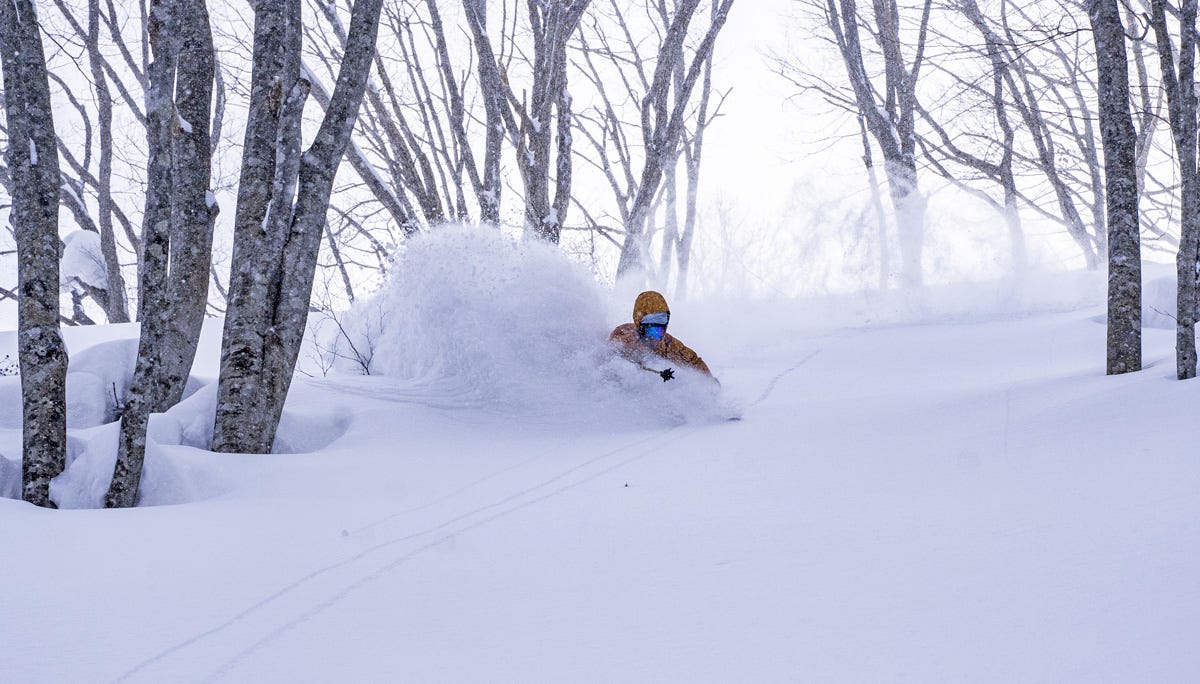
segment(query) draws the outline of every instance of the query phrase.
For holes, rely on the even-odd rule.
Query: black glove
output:
[[[665,382],[674,378],[674,372],[672,368],[667,368],[659,373],[663,380]]]

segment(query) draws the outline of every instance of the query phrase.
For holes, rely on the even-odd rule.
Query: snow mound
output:
[[[124,404],[136,362],[139,340],[135,337],[106,341],[89,347],[70,357],[67,380],[68,427],[73,428],[89,428],[111,422],[117,418],[118,406]]]
[[[62,288],[65,292],[75,286],[75,278],[96,288],[107,289],[107,274],[100,246],[101,242],[98,233],[82,230],[76,230],[63,237],[64,248],[60,268]]]
[[[1143,283],[1142,312],[1142,322],[1143,328],[1151,328],[1172,329],[1176,328],[1177,298],[1177,278],[1173,273],[1145,279]]]
[[[412,240],[394,265],[389,279],[374,299],[358,304],[346,318],[343,352],[353,344],[353,352],[340,355],[370,362],[349,365],[427,387],[431,395],[456,397],[462,406],[476,406],[488,412],[519,418],[523,423],[560,423],[589,426],[674,423],[709,419],[729,412],[709,381],[677,368],[679,379],[669,384],[615,356],[606,339],[610,330],[622,321],[608,320],[607,296],[590,273],[555,247],[535,241],[515,241],[490,228],[449,227]]]
[[[316,410],[300,410],[286,407],[282,414],[272,449],[274,454],[296,454],[320,451],[345,435],[353,419],[352,413],[343,407],[332,406]]]
[[[191,503],[218,495],[227,489],[211,469],[189,465],[181,452],[209,449],[212,433],[212,418],[216,402],[216,384],[208,383],[165,412],[150,415],[142,479],[139,487],[138,506]],[[51,495],[60,508],[100,508],[110,483],[117,456],[120,422],[111,422],[91,429],[72,430],[69,434],[66,469],[51,482]]]
[[[170,505],[196,502],[226,493],[232,487],[208,450],[212,440],[213,420],[217,399],[217,382],[202,382],[193,377],[189,383],[196,390],[165,412],[151,415],[147,433],[147,443],[143,474],[138,493],[138,506]],[[51,496],[61,509],[102,508],[116,461],[120,423],[112,422],[89,429],[74,429],[69,432],[66,470],[51,483]],[[274,448],[274,453],[302,453],[322,449],[343,435],[350,422],[350,415],[346,410],[303,411],[287,408],[283,413]],[[5,481],[0,481],[0,492],[4,491]],[[5,473],[0,463],[0,477]],[[16,477],[20,480],[19,464]]]

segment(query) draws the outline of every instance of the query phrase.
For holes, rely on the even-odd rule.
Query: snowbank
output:
[[[134,337],[107,341],[88,347],[70,359],[67,380],[68,428],[87,428],[101,425],[117,420],[118,408],[125,402],[137,357],[138,339]]]
[[[175,459],[177,448],[206,450],[211,443],[212,423],[216,401],[216,384],[210,382],[164,413],[151,415],[143,474],[137,503],[142,506],[186,503],[211,497],[224,491],[204,469],[186,468]],[[119,422],[111,422],[91,429],[72,431],[69,440],[66,471],[51,482],[51,496],[61,508],[101,508],[116,462],[119,433]]]
[[[1142,319],[1143,328],[1153,328],[1172,329],[1176,328],[1177,298],[1177,278],[1174,265],[1162,264],[1145,264],[1143,268]]]
[[[568,359],[600,347],[608,328],[628,316],[629,293],[611,296],[611,315],[596,314],[607,295],[561,280],[549,287],[538,269],[550,265],[514,246],[515,273],[487,284],[517,300],[500,304],[472,291],[466,263],[495,268],[500,255],[435,236],[422,249],[440,241],[460,251],[438,292],[381,292],[375,368],[405,375],[297,380],[280,435],[290,448],[316,453],[254,456],[203,452],[211,417],[211,384],[154,422],[141,503],[198,502],[128,511],[51,512],[0,499],[0,536],[7,592],[0,627],[5,682],[334,681],[664,681],[1199,682],[1200,577],[1200,463],[1189,450],[1190,419],[1200,408],[1194,383],[1173,380],[1173,331],[1150,329],[1145,336],[1145,372],[1104,376],[1102,307],[979,322],[839,328],[806,303],[676,303],[672,330],[711,361],[728,394],[745,396],[745,421],[662,425],[661,409],[689,385],[666,382],[605,357],[581,371]],[[115,425],[72,430],[72,466],[54,485],[61,504],[95,505],[110,470]],[[529,336],[536,315],[495,309],[555,304],[555,296],[578,304],[547,309],[586,329],[535,349],[514,348],[502,335]],[[409,298],[452,302],[452,321],[424,317]],[[0,447],[2,493],[16,494],[13,454]],[[555,371],[535,387],[521,383],[530,357]],[[397,337],[406,315],[430,337]],[[475,338],[453,339],[457,318]],[[543,420],[534,409],[560,401]]]
[[[117,419],[128,392],[136,361],[139,327],[136,323],[65,328],[63,332],[70,356],[67,384],[68,442],[65,471],[51,482],[51,497],[61,509],[101,508],[115,466],[119,426]],[[217,496],[229,490],[228,478],[221,473],[208,449],[211,444],[215,406],[222,320],[210,318],[205,324],[196,359],[182,401],[164,413],[152,415],[149,426],[146,457],[138,501],[140,506],[189,503]],[[275,453],[300,453],[320,450],[344,434],[350,421],[347,412],[339,407],[299,407],[289,403],[283,414],[274,449]],[[20,376],[0,376],[0,498],[20,498],[21,479],[21,395]],[[16,336],[11,332],[0,333],[0,351],[15,354]]]
[[[107,289],[107,273],[100,247],[101,243],[98,233],[82,230],[69,232],[63,239],[64,247],[60,268],[62,289],[66,291],[74,287],[76,278],[88,285],[101,289]]]

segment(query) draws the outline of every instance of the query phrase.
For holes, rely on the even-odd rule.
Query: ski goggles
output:
[[[646,324],[644,323],[640,326],[643,339],[656,340],[662,340],[665,334],[666,326],[659,324]]]
[[[669,312],[657,312],[642,316],[640,323],[640,329],[643,339],[658,340],[663,339],[669,318]]]

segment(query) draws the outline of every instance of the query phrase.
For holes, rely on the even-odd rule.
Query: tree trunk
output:
[[[687,179],[684,222],[676,253],[677,269],[676,292],[678,298],[686,299],[688,292],[688,279],[692,249],[697,223],[697,210],[701,164],[703,154],[705,133],[709,122],[708,110],[712,86],[713,52],[710,52],[704,62],[704,73],[697,116],[696,131],[690,145],[685,147],[686,175]],[[719,0],[713,0],[712,13],[714,17],[719,10]]]
[[[677,159],[677,147],[685,121],[686,109],[696,82],[700,77],[707,59],[714,49],[716,39],[727,18],[734,0],[724,0],[712,16],[712,21],[696,52],[683,80],[675,89],[673,101],[668,107],[668,92],[675,73],[670,55],[682,55],[681,45],[686,37],[692,16],[699,0],[683,0],[676,9],[676,15],[664,40],[651,84],[642,108],[643,133],[646,145],[644,165],[625,225],[626,238],[621,251],[617,271],[618,277],[628,276],[644,268],[646,259],[645,226],[662,181],[665,166]]]
[[[261,185],[256,194],[270,197],[270,213],[256,224],[237,225],[234,264],[238,293],[232,279],[222,355],[213,449],[218,451],[264,453],[270,452],[295,367],[307,319],[313,281],[334,177],[344,153],[367,85],[374,52],[382,0],[357,0],[353,7],[344,56],[333,93],[314,142],[302,156],[293,145],[297,144],[301,108],[308,84],[295,78],[300,52],[298,4],[291,7],[284,24],[291,37],[287,41],[271,40],[261,16],[256,16],[255,82],[263,85],[261,102],[269,103],[271,94],[286,98],[276,106],[277,116],[263,117],[262,130],[273,129],[272,144],[265,145],[265,137],[257,139],[259,149],[269,149],[274,160],[278,150],[279,165],[272,169],[270,186],[260,174],[254,178]],[[259,70],[270,61],[276,68]],[[284,83],[291,83],[287,91],[277,89]],[[243,178],[248,172],[243,161]]]
[[[113,105],[99,45],[99,0],[88,0],[88,33],[87,46],[93,86],[96,90],[99,125],[100,142],[97,198],[99,215],[98,219],[101,249],[105,267],[107,296],[103,306],[109,323],[121,323],[130,321],[124,279],[120,267],[112,221],[113,201],[111,193],[113,138],[112,132],[113,116]]]
[[[890,250],[886,220],[882,201],[869,138],[863,116],[860,114],[856,117],[859,124],[861,142],[863,147],[863,162],[868,174],[868,181],[872,208],[875,219],[879,253],[879,291],[887,291],[891,277]]]
[[[558,244],[569,200],[571,177],[571,122],[570,99],[567,89],[566,46],[590,0],[572,0],[549,4],[528,0],[528,7],[534,43],[533,85],[528,103],[520,102],[520,129],[516,133],[518,140],[517,161],[525,188],[525,233],[552,243]],[[551,166],[556,172],[553,198],[551,194]],[[552,166],[552,152],[557,142],[557,158]],[[509,98],[516,104],[515,95]]]
[[[924,221],[926,201],[918,189],[915,159],[903,153],[899,158],[885,159],[885,173],[888,179],[889,193],[896,218],[897,238],[900,255],[900,270],[902,285],[909,288],[918,287],[922,284],[922,262],[924,235]]]
[[[486,0],[461,0],[477,54],[479,82],[485,111],[485,125],[484,162],[479,200],[481,222],[494,225],[499,224],[499,211],[501,196],[500,162],[506,125],[511,128],[516,126],[506,122],[511,121],[511,113],[505,104],[504,83],[497,59],[492,49],[486,26]]]
[[[8,133],[8,164],[13,182],[10,222],[14,230],[18,254],[18,344],[23,406],[23,499],[38,506],[56,508],[49,495],[50,481],[64,469],[66,446],[66,375],[68,358],[59,330],[59,254],[58,215],[60,182],[56,136],[39,20],[32,0],[11,0],[0,4],[0,63],[3,73]]]
[[[288,163],[286,148],[280,148],[281,121],[287,99],[300,77],[300,28],[301,6],[298,0],[262,0],[255,7],[254,40],[249,112],[243,148],[226,316],[222,341],[221,369],[214,428],[213,450],[230,452],[245,451],[270,452],[271,440],[261,449],[262,440],[255,440],[253,420],[261,415],[260,379],[265,338],[271,334],[269,293],[277,286],[270,274],[279,268],[278,259],[270,260],[262,242],[279,242],[277,234],[264,234],[276,179],[277,157]]]
[[[1197,0],[1185,0],[1180,7],[1179,17],[1181,38],[1177,72],[1163,0],[1152,0],[1152,26],[1155,32],[1164,88],[1167,94],[1169,113],[1180,176],[1181,235],[1177,257],[1177,337],[1176,346],[1177,378],[1184,379],[1196,377],[1197,355],[1195,335],[1197,292],[1197,239],[1200,234],[1200,178],[1197,171],[1197,104],[1195,84]]]
[[[154,266],[145,270],[145,296],[138,359],[122,419],[117,462],[105,503],[107,507],[135,506],[144,460],[149,414],[163,411],[180,401],[194,360],[207,303],[213,226],[218,209],[209,188],[211,173],[210,115],[215,71],[215,57],[207,9],[202,0],[157,0],[151,7],[151,35],[155,59],[149,70],[150,85],[147,105],[151,154],[150,184],[147,191],[147,218],[155,223],[146,225],[147,245],[152,245]]]
[[[1105,161],[1107,232],[1109,274],[1108,278],[1107,369],[1109,375],[1141,370],[1141,279],[1136,156],[1136,133],[1132,123],[1125,38],[1116,0],[1088,0],[1086,7],[1093,30],[1097,58],[1099,114]]]

